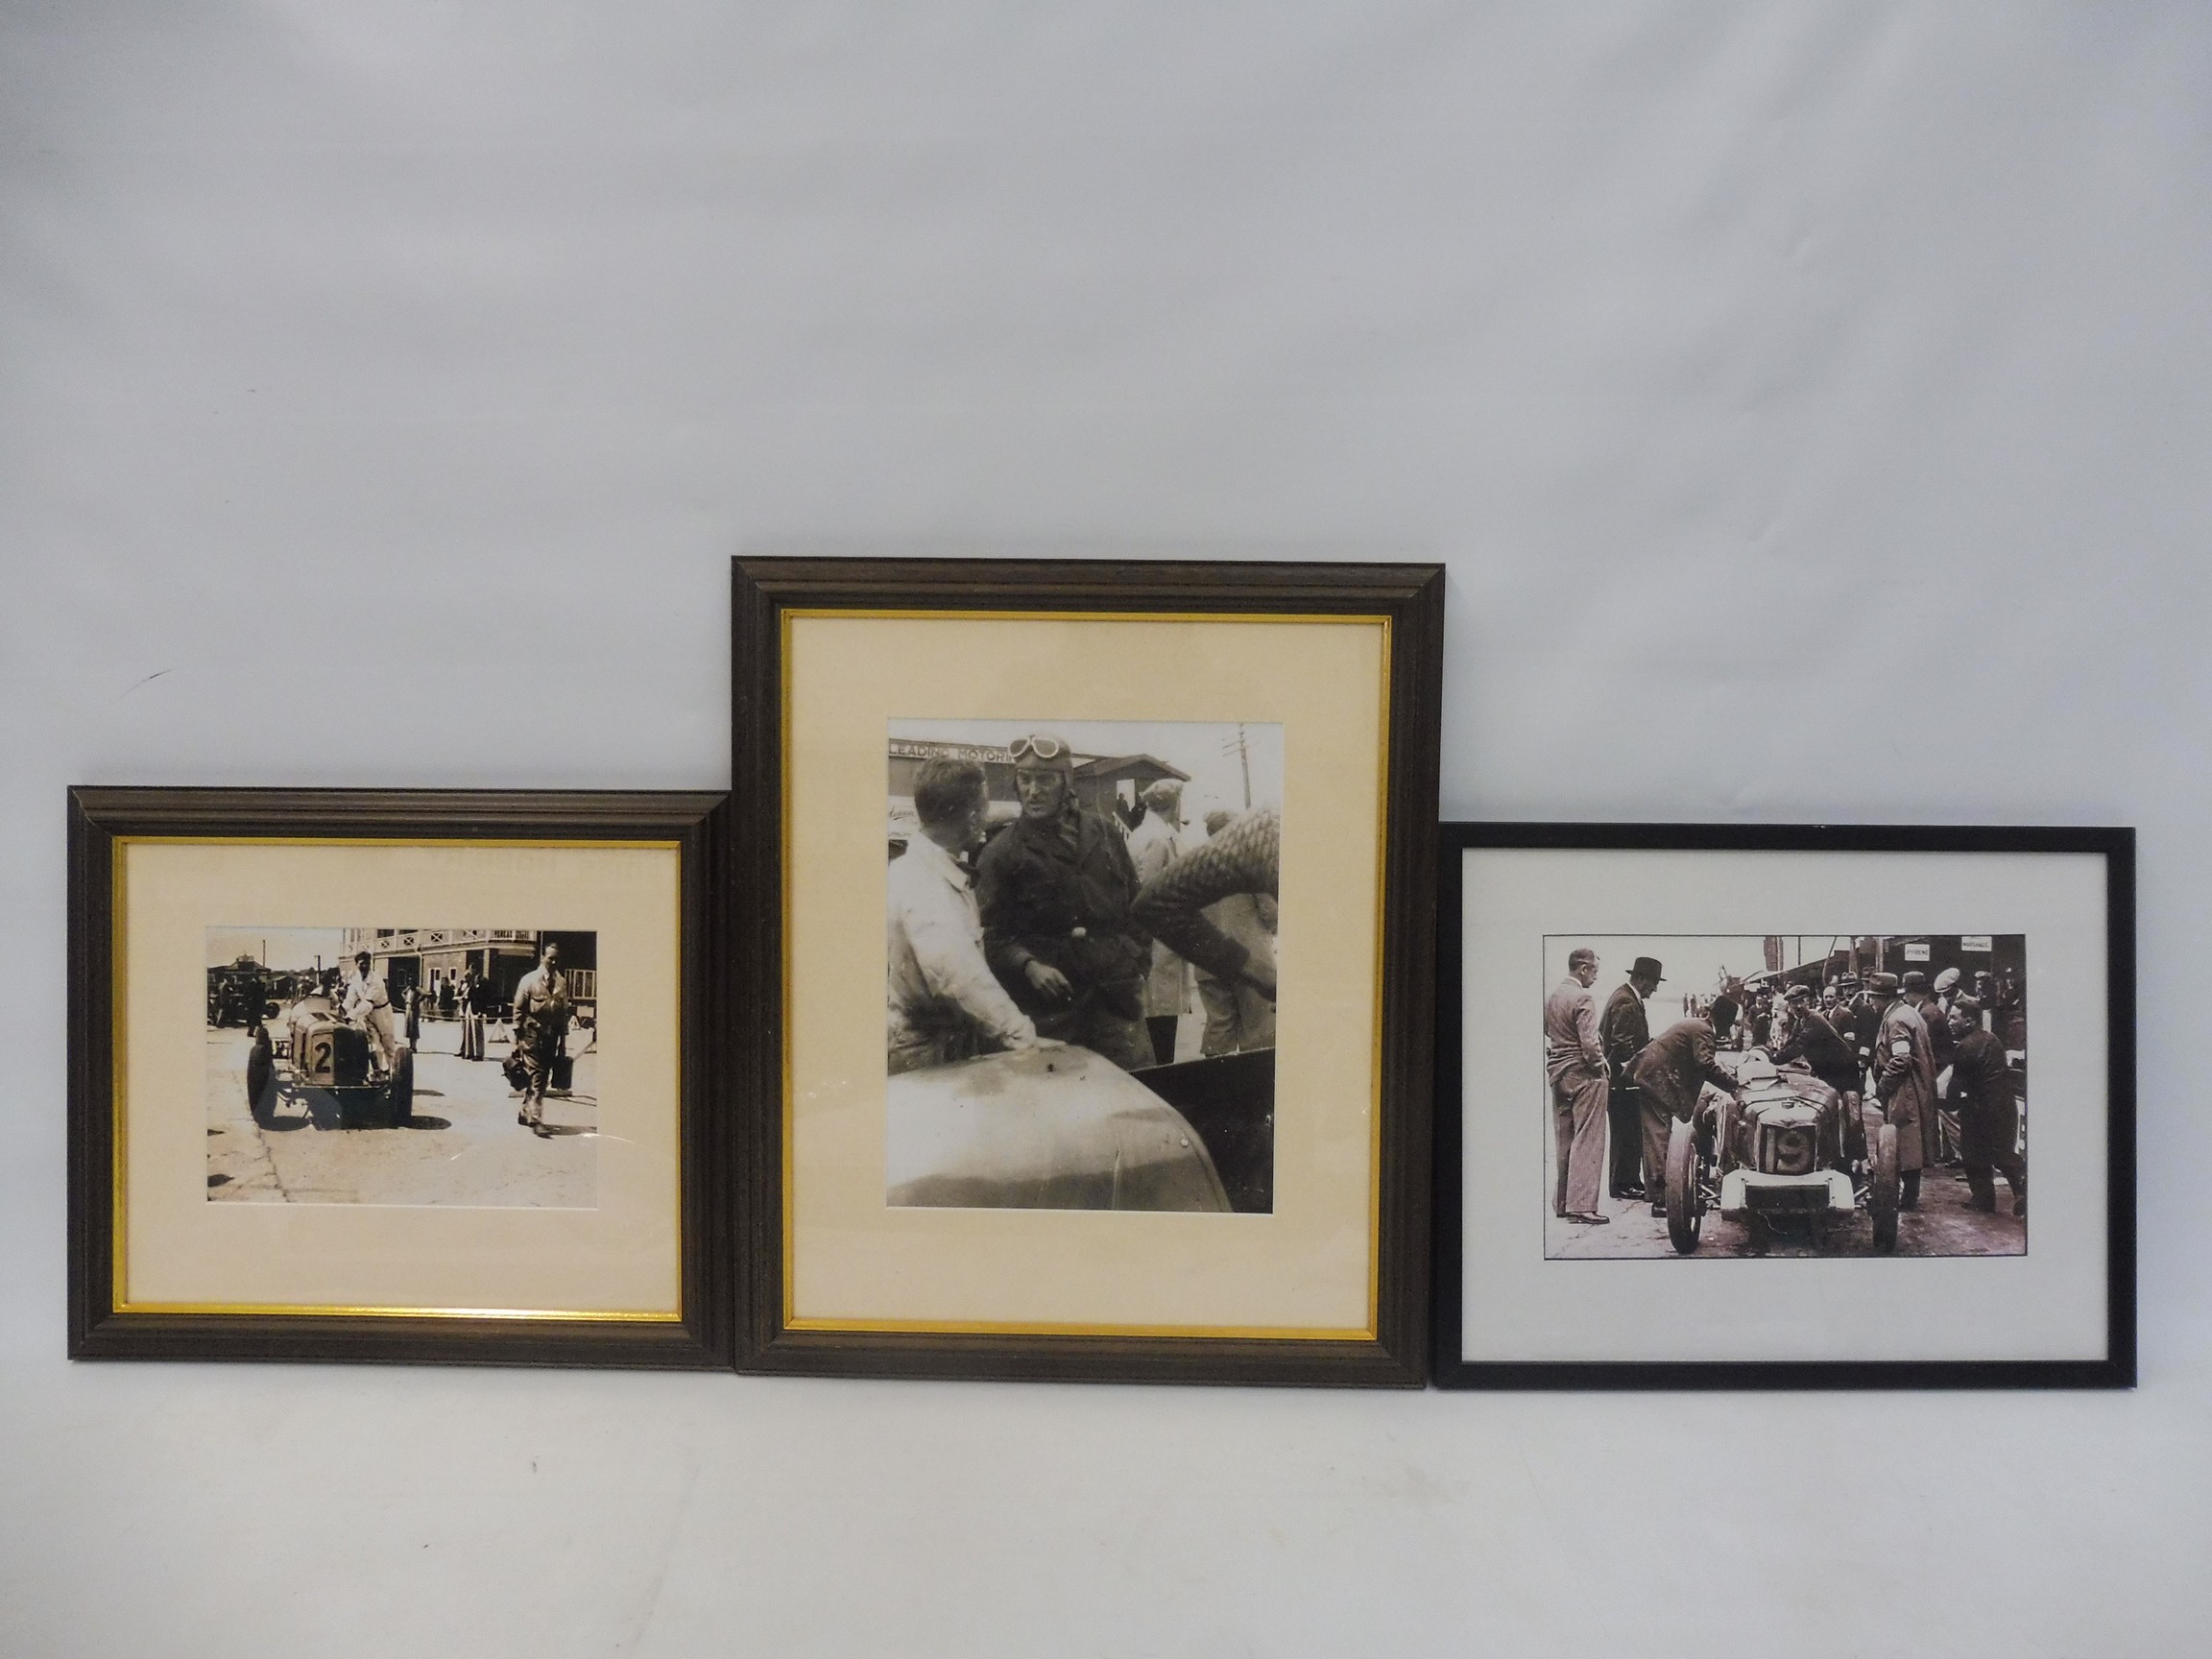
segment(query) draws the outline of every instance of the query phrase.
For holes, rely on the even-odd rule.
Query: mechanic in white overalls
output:
[[[347,988],[344,1012],[349,1022],[367,1030],[374,1047],[378,1070],[388,1075],[393,1070],[399,1043],[395,1022],[395,1015],[385,979],[373,972],[373,957],[365,950],[355,955],[356,975]]]

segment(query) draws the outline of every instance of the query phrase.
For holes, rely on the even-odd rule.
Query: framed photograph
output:
[[[1445,1387],[2128,1387],[2134,1381],[2133,830],[2123,829],[1536,825],[1444,824],[1440,881],[1436,1376]]]
[[[77,1358],[281,1358],[725,1367],[732,1359],[730,1142],[713,1105],[720,1028],[711,1005],[725,797],[711,794],[83,788],[70,792],[70,1347]]]
[[[1433,957],[1431,949],[1443,572],[1434,565],[740,559],[735,565],[735,949],[744,1105],[739,1368],[777,1372],[1414,1385],[1424,1382]]]

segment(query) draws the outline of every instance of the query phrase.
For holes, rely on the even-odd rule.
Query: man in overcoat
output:
[[[1609,1089],[1607,1110],[1610,1142],[1608,1190],[1615,1199],[1645,1199],[1657,1181],[1644,1168],[1641,1108],[1637,1087],[1629,1075],[1629,1065],[1650,1040],[1646,1002],[1662,981],[1662,963],[1646,955],[1634,960],[1626,980],[1612,993],[1599,1019],[1599,1034],[1607,1064]]]
[[[1901,999],[1898,975],[1879,972],[1868,979],[1868,997],[1880,1015],[1875,1045],[1877,1097],[1882,1106],[1884,1120],[1897,1129],[1899,1169],[1901,1178],[1900,1210],[1918,1209],[1922,1170],[1932,1160],[1936,1101],[1934,1066],[1927,1025],[1916,1008]]]
[[[1631,1064],[1630,1074],[1640,1091],[1645,1166],[1654,1181],[1652,1214],[1665,1214],[1663,1187],[1669,1140],[1674,1120],[1691,1121],[1702,1088],[1708,1083],[1733,1094],[1737,1080],[1716,1063],[1718,1048],[1739,1012],[1734,999],[1724,995],[1713,999],[1709,1018],[1690,1018],[1669,1027],[1644,1048]]]
[[[1938,1107],[1933,1117],[1934,1132],[1928,1158],[1929,1165],[1956,1163],[1959,1129],[1955,1116],[1941,1104],[1947,1072],[1951,1065],[1955,1043],[1949,1028],[1946,1011],[1938,1000],[1925,973],[1914,969],[1900,976],[1904,999],[1914,1007],[1928,1026]]]

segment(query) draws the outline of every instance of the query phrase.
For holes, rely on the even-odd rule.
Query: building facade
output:
[[[544,943],[556,943],[574,1004],[588,1018],[596,1012],[596,932],[590,931],[476,928],[348,928],[345,948],[348,957],[366,949],[396,999],[417,985],[438,1000],[448,986],[457,994],[467,970],[472,966],[501,1002],[511,1001],[519,979],[534,968]]]

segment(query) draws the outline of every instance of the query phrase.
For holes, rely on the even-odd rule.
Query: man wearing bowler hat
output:
[[[1646,1002],[1663,981],[1661,962],[1645,955],[1635,958],[1625,981],[1612,992],[1600,1019],[1600,1039],[1606,1057],[1609,1080],[1607,1116],[1610,1134],[1608,1191],[1615,1199],[1646,1199],[1651,1177],[1642,1168],[1643,1155],[1641,1108],[1638,1088],[1629,1075],[1628,1066],[1650,1039]]]

